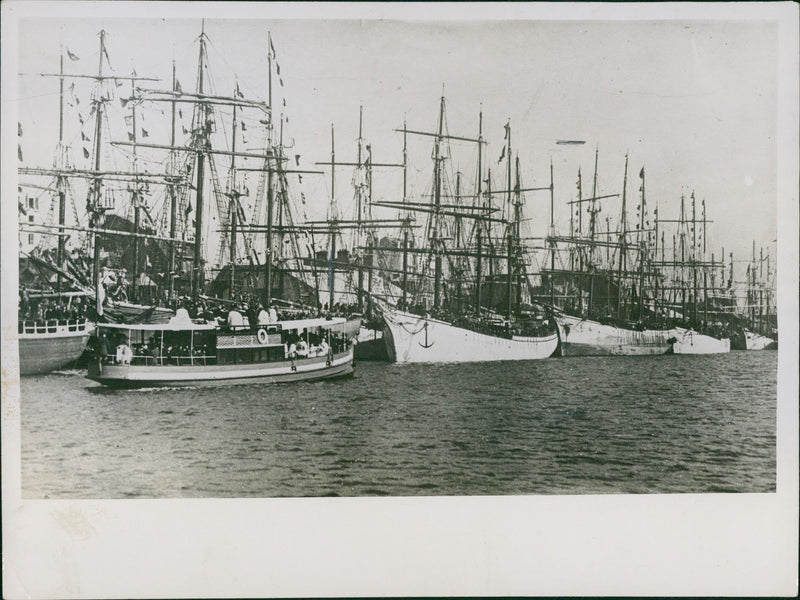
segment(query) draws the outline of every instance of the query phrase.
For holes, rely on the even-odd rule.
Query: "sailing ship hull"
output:
[[[688,330],[680,328],[676,330],[674,343],[672,345],[671,353],[676,354],[696,355],[701,354],[718,354],[730,352],[730,338],[724,338],[721,339],[699,333],[692,330]]]
[[[556,333],[541,337],[515,337],[507,338],[484,334],[463,328],[435,319],[394,310],[385,310],[384,315],[385,325],[384,338],[388,355],[390,361],[401,363],[485,362],[490,361],[543,359],[552,356],[558,345],[558,337]]]
[[[48,373],[61,368],[74,366],[86,348],[93,327],[89,323],[73,324],[68,325],[48,326],[40,325],[24,326],[23,330],[19,335],[19,366],[21,375],[28,375]]]
[[[771,338],[746,330],[744,331],[745,350],[766,350],[777,349],[777,341]]]
[[[559,328],[561,356],[635,355],[655,355],[667,353],[670,349],[670,340],[675,334],[675,330],[647,330],[638,331],[599,323],[600,322],[564,315],[556,315],[555,319]]]
[[[347,377],[354,373],[354,359],[352,347],[345,351],[334,355],[328,364],[327,357],[302,358],[277,362],[246,364],[166,366],[103,364],[95,360],[90,363],[87,377],[104,385],[119,388],[208,386],[253,383],[283,383],[305,381],[315,381]]]

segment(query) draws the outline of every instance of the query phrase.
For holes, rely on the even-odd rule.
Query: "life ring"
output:
[[[119,364],[130,364],[132,357],[132,352],[131,348],[127,345],[124,344],[117,347],[116,352],[116,359]]]
[[[264,328],[260,328],[257,333],[257,339],[259,343],[263,345],[267,343],[268,340],[268,336],[267,332]]]

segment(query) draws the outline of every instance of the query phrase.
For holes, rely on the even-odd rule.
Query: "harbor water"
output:
[[[86,379],[78,370],[21,379],[22,494],[26,498],[99,498],[378,496],[638,493],[775,492],[776,482],[776,351],[697,356],[604,357],[473,364],[411,365],[359,362],[354,378],[318,383],[124,391],[109,390]]]

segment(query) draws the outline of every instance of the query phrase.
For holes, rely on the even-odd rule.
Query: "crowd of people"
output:
[[[19,320],[39,323],[51,321],[78,321],[94,318],[94,309],[85,297],[75,296],[71,298],[59,297],[49,298],[45,297],[31,298],[22,290],[19,299]]]

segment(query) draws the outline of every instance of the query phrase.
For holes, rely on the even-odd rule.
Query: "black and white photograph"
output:
[[[9,598],[435,595],[793,595],[797,593],[798,123],[796,4],[433,4],[6,2],[3,6],[2,138],[3,508],[4,577]]]

